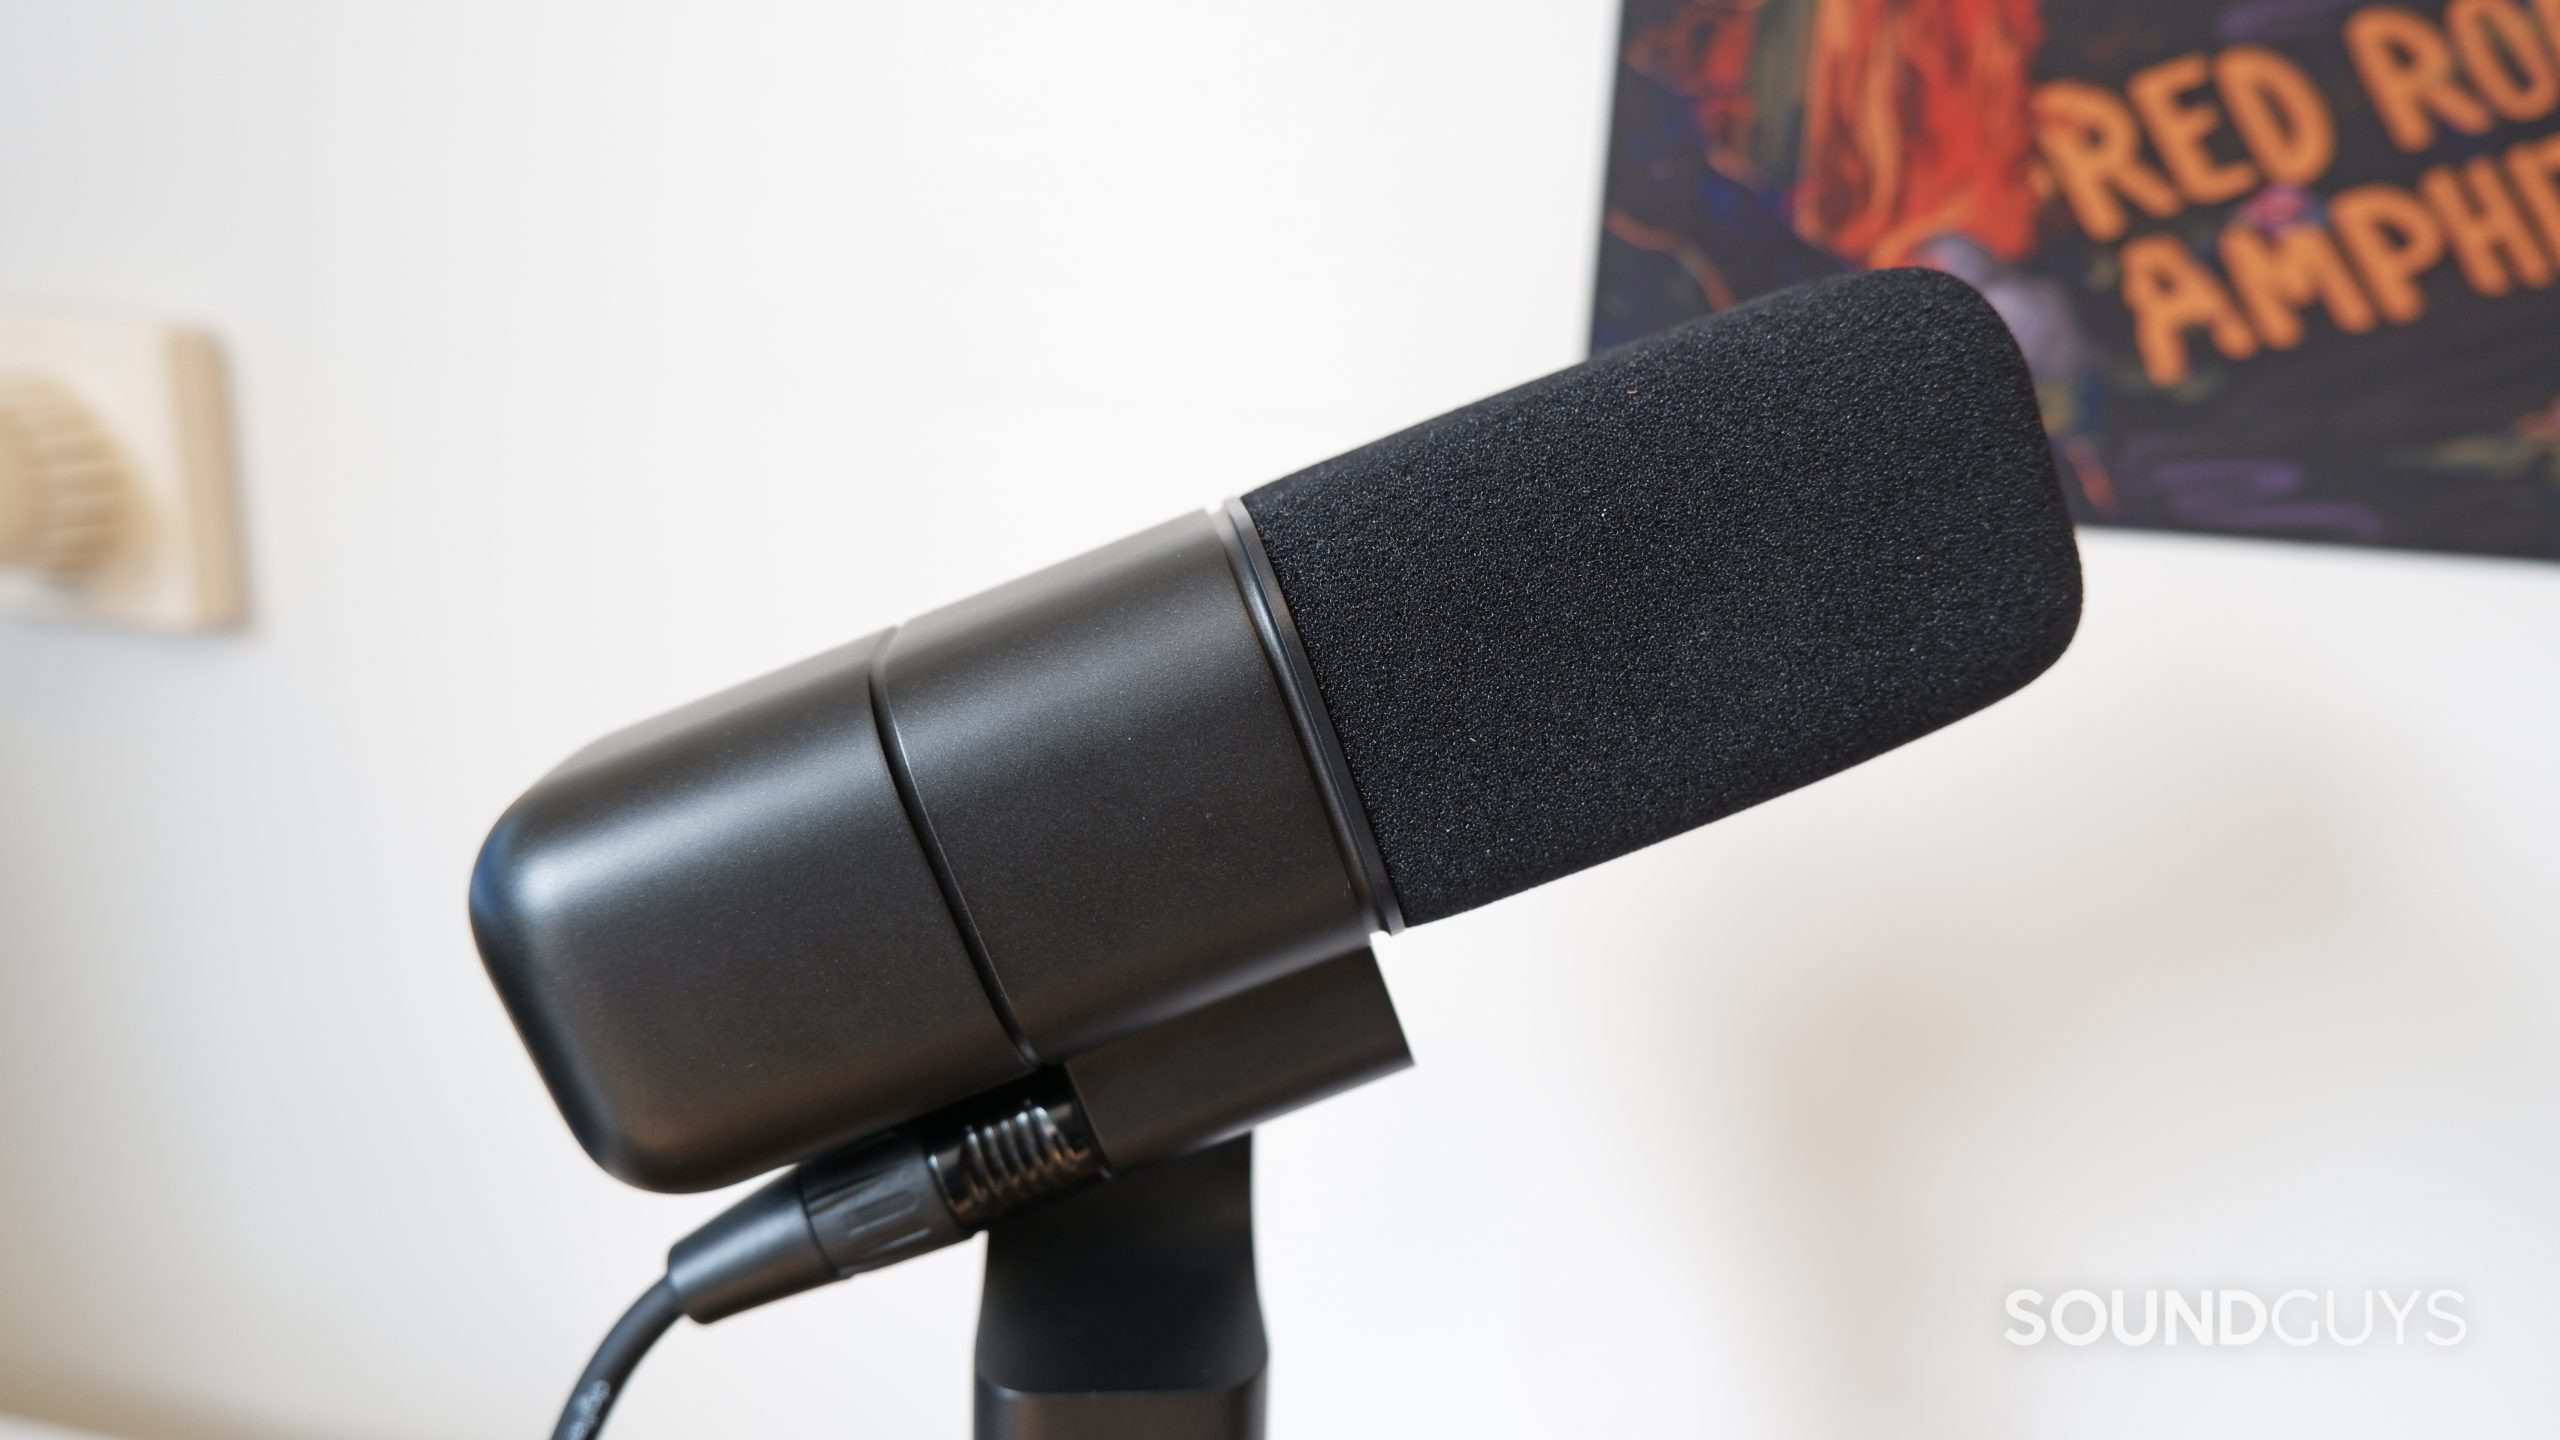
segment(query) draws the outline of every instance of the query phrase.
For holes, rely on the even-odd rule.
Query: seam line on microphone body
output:
[[[1020,1058],[1035,1069],[1044,1064],[1023,1032],[912,777],[907,754],[893,714],[886,678],[887,662],[902,627],[892,627],[883,637],[869,663],[867,679],[873,717],[892,782],[969,957],[997,1019]]]
[[[1231,568],[1283,696],[1356,891],[1383,931],[1393,934],[1405,928],[1400,905],[1295,623],[1252,521],[1239,496],[1211,511]]]

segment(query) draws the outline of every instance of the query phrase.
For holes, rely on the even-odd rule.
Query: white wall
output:
[[[462,883],[483,828],[522,785],[593,734],[1577,358],[1584,328],[1614,23],[1610,0],[1196,5],[162,4],[0,2],[0,294],[171,311],[215,326],[235,366],[259,619],[231,640],[0,628],[0,1408],[149,1440],[533,1434],[662,1245],[720,1202],[628,1192],[589,1167],[559,1125],[477,970]],[[2560,1061],[2560,568],[2096,534],[2082,639],[2049,680],[1984,717],[1788,801],[1383,948],[1422,1068],[1267,1132],[1259,1199],[1282,1435],[1678,1433],[2001,1436],[2549,1434],[2560,1323]],[[961,1250],[667,1342],[614,1425],[619,1436],[962,1434],[977,1258]],[[2008,1289],[2078,1283],[2462,1289],[2472,1336],[2458,1349],[2017,1350],[1999,1340]],[[1375,1224],[1369,1190],[1412,1196]]]

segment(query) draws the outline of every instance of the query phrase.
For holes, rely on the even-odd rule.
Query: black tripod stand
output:
[[[1251,1138],[1249,1134],[1184,1157],[1164,1161],[1000,1224],[990,1231],[976,1357],[975,1440],[1261,1440],[1265,1433],[1267,1347],[1255,1276],[1251,1202]]]

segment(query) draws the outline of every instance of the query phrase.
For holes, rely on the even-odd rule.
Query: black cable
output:
[[[590,1440],[600,1431],[611,1408],[649,1348],[683,1315],[675,1289],[663,1278],[641,1295],[605,1337],[578,1381],[553,1432],[553,1440]]]
[[[682,1316],[703,1324],[965,1239],[1007,1213],[1104,1178],[1104,1158],[1072,1092],[1053,1074],[1010,1097],[1010,1110],[949,1117],[915,1129],[894,1130],[809,1162],[752,1192],[672,1247],[666,1275],[641,1295],[605,1337],[580,1377],[552,1434],[554,1440],[594,1440],[649,1348]]]

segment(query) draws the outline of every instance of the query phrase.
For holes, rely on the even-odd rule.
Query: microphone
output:
[[[496,825],[471,880],[472,921],[488,970],[572,1131],[605,1170],[649,1189],[699,1190],[834,1151],[679,1249],[676,1288],[701,1320],[771,1295],[700,1277],[706,1256],[785,1233],[810,1284],[949,1240],[1030,1197],[1206,1141],[1405,1062],[1366,938],[1466,911],[1755,805],[1942,727],[2019,689],[2064,651],[2081,607],[2077,555],[2028,373],[1999,316],[1965,284],[1932,270],[1896,270],[1822,280],[1639,342],[605,739],[542,779]]]

